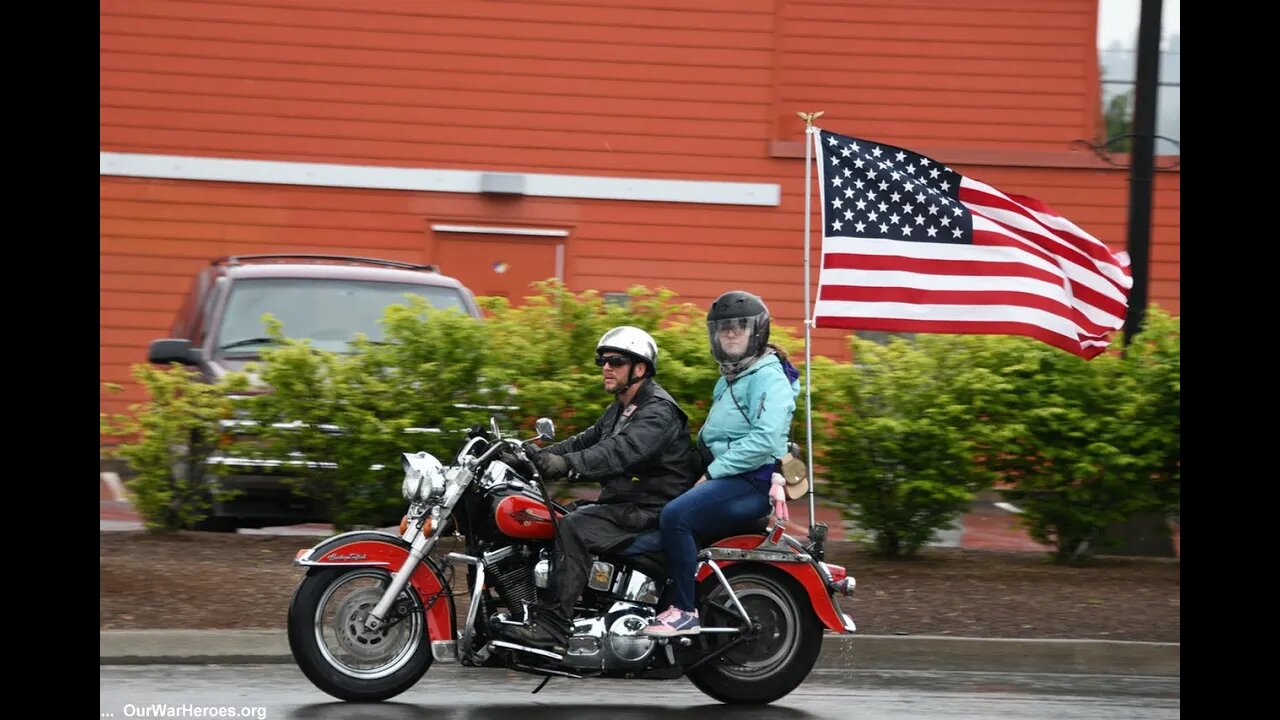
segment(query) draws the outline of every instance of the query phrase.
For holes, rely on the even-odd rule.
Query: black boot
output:
[[[498,639],[520,645],[562,654],[566,652],[570,630],[570,623],[551,612],[532,612],[533,617],[527,624],[519,625],[504,623],[498,625],[497,633]]]

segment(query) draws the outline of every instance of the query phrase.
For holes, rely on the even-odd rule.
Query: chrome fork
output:
[[[466,619],[460,634],[459,658],[471,655],[471,643],[474,632],[474,625],[480,604],[480,597],[484,589],[485,581],[485,563],[483,559],[459,553],[449,553],[446,557],[449,561],[466,563],[474,566],[476,570],[474,581],[474,586]]]
[[[420,533],[412,542],[410,552],[401,568],[392,574],[392,580],[376,605],[366,618],[364,625],[367,630],[374,631],[380,629],[386,616],[395,600],[404,589],[419,564],[434,545],[440,531],[438,526],[429,537]]]
[[[468,462],[466,472],[455,482],[451,482],[445,493],[442,503],[429,513],[433,529],[429,536],[421,532],[421,525],[418,525],[418,534],[411,543],[411,550],[405,562],[399,570],[392,574],[393,580],[365,621],[365,629],[372,631],[378,629],[384,624],[384,619],[398,596],[408,583],[412,574],[422,560],[436,544],[446,523],[445,519],[451,516],[455,505],[471,481],[472,476],[465,473],[475,466],[475,462]]]

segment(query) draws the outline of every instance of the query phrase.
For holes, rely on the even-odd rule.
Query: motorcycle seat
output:
[[[661,543],[660,530],[654,529],[638,536],[631,544],[624,549],[609,554],[616,560],[639,569],[652,578],[665,580],[667,576],[665,556]],[[695,537],[698,549],[702,550],[725,538],[745,534],[765,534],[770,526],[771,514],[746,522],[732,531],[723,534],[707,536],[700,535]]]
[[[736,535],[749,534],[763,534],[768,530],[772,515],[768,515],[749,521],[732,531],[721,535],[700,535],[694,536],[699,550],[709,547],[719,540]],[[638,536],[629,546],[615,554],[627,556],[657,552],[661,554],[662,550],[660,531],[655,529]]]

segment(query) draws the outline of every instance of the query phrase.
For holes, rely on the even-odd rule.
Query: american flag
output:
[[[813,326],[895,332],[997,334],[1030,336],[1089,360],[1109,345],[1108,333],[1123,327],[1131,283],[1126,256],[1113,253],[1103,243],[1035,199],[1007,193],[960,174],[928,157],[886,144],[822,131],[814,133],[823,216],[822,264]]]

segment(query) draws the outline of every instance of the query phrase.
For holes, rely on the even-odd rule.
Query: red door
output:
[[[523,296],[534,294],[531,283],[557,277],[559,273],[557,257],[563,257],[563,238],[530,238],[493,235],[455,235],[437,234],[435,238],[433,258],[429,261],[439,266],[441,273],[460,279],[476,296],[503,296],[515,304],[521,304]]]

